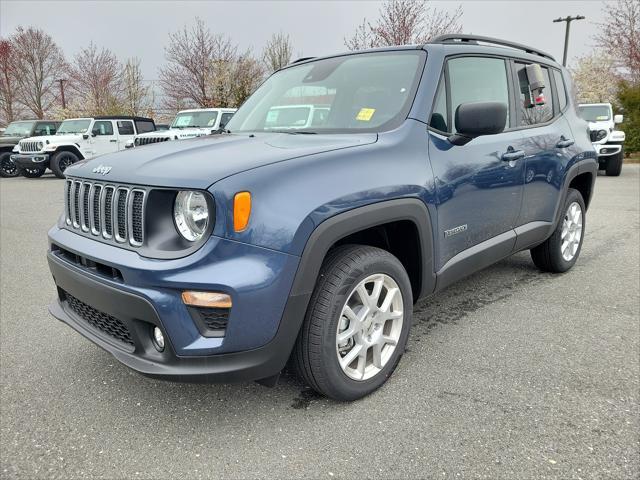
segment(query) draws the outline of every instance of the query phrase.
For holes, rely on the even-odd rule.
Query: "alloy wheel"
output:
[[[569,206],[565,214],[561,234],[561,253],[565,261],[571,261],[575,256],[580,244],[582,236],[583,218],[582,209],[578,202],[572,202]]]
[[[341,313],[337,328],[336,339],[336,352],[341,369],[351,379],[360,381],[372,378],[382,370],[393,355],[401,335],[404,316],[402,294],[398,285],[393,278],[385,274],[374,274],[359,282],[349,295]]]

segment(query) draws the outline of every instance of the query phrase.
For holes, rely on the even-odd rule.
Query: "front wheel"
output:
[[[54,154],[51,159],[50,167],[53,172],[57,178],[65,179],[64,171],[71,165],[79,160],[78,156],[72,152],[66,151],[62,151]]]
[[[16,177],[20,175],[19,169],[10,157],[11,157],[11,152],[0,153],[0,177],[8,178],[12,177]]]
[[[621,173],[623,163],[624,155],[624,151],[623,147],[618,154],[613,155],[607,160],[606,167],[606,176],[619,176]]]
[[[350,401],[366,396],[384,384],[394,370],[404,352],[411,324],[413,299],[410,282],[407,273],[398,259],[385,250],[366,246],[351,245],[338,247],[330,253],[324,263],[293,353],[293,363],[299,375],[316,391],[337,400]]]
[[[534,263],[540,270],[557,273],[561,273],[570,269],[575,263],[580,253],[585,231],[585,214],[586,210],[583,198],[579,191],[570,188],[567,193],[562,217],[551,237],[541,244],[531,249],[531,255]]]

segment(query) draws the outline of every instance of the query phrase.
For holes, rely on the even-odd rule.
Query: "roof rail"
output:
[[[502,46],[508,47],[524,51],[527,53],[537,55],[551,60],[556,61],[552,55],[537,49],[513,42],[489,37],[465,34],[446,34],[437,37],[429,41],[430,44],[457,43],[470,43],[477,44],[480,42]]]
[[[316,58],[314,57],[301,57],[290,63],[290,64],[294,64],[302,62]]]

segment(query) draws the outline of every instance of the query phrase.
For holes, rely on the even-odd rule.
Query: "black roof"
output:
[[[117,116],[99,116],[93,117],[94,119],[99,120],[123,120],[144,121],[149,121],[154,123],[155,124],[154,120],[151,118],[136,116],[119,116],[115,115]]]
[[[543,51],[522,44],[494,38],[475,35],[459,34],[447,34],[436,37],[427,43],[436,44],[443,44],[447,43],[452,44],[478,44],[478,42],[508,47],[521,50],[527,53],[537,55],[555,62],[555,58],[551,55]]]

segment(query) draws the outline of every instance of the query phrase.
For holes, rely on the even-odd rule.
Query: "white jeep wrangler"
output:
[[[235,108],[212,108],[208,109],[194,109],[179,111],[169,129],[141,134],[136,136],[135,139],[125,147],[128,148],[156,143],[199,137],[205,135],[209,135],[224,128],[237,109]]]
[[[155,131],[155,123],[151,118],[123,116],[80,118],[64,120],[54,136],[42,137],[33,137],[22,139],[14,148],[11,157],[24,176],[31,178],[40,177],[49,167],[58,178],[64,178],[64,171],[70,165],[80,160],[92,158],[107,153],[115,152],[124,149],[127,142],[133,139],[136,134],[144,132]]]
[[[591,139],[598,156],[599,168],[606,171],[607,176],[619,176],[621,172],[623,162],[625,133],[619,130],[615,130],[615,125],[623,122],[623,115],[613,115],[611,103],[595,103],[593,104],[579,104],[578,110],[581,117],[589,123]]]

